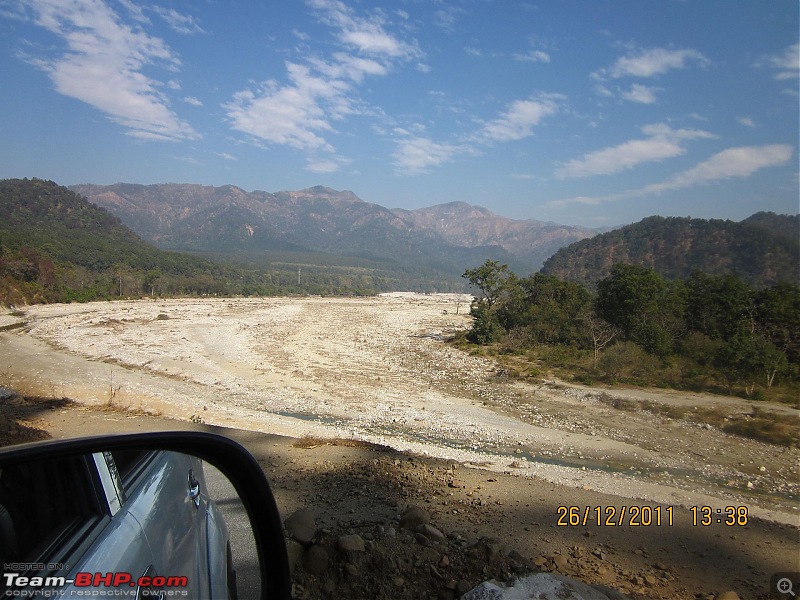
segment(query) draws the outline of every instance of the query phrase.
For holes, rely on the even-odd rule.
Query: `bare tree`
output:
[[[593,345],[594,357],[593,366],[597,369],[598,357],[600,352],[620,333],[620,329],[599,317],[591,311],[582,314],[580,318],[581,322],[585,325],[588,336],[591,340]]]

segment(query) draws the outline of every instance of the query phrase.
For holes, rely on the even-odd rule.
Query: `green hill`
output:
[[[560,250],[545,262],[541,272],[561,279],[594,287],[598,281],[607,277],[616,262],[649,267],[667,279],[685,279],[694,271],[701,271],[711,275],[736,275],[753,287],[759,288],[783,281],[797,284],[800,273],[800,241],[798,237],[798,217],[768,213],[759,213],[742,222],[654,216],[641,221],[573,244]]]
[[[50,181],[22,179],[0,181],[0,303],[24,303],[81,300],[140,295],[144,293],[217,293],[225,291],[225,284],[217,265],[191,256],[158,250],[143,241],[108,212],[91,204],[75,193]]]

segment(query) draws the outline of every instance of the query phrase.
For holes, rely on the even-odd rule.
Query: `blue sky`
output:
[[[351,190],[367,202],[410,209],[458,200],[480,205],[507,217],[592,226],[624,224],[655,214],[740,220],[759,210],[798,213],[798,0],[542,0],[537,3],[507,0],[413,0],[390,2],[319,0],[262,1],[0,0],[0,177],[41,177],[63,184],[115,182],[233,184],[247,190],[292,190],[318,185]]]

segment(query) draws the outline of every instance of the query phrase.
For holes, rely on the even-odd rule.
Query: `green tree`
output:
[[[595,304],[597,315],[620,329],[624,338],[635,342],[651,353],[662,357],[672,353],[674,341],[682,332],[685,287],[680,282],[668,283],[653,270],[635,265],[618,264],[613,267],[609,276],[598,283],[598,293]]]
[[[473,343],[482,345],[492,343],[500,340],[506,332],[498,321],[496,312],[491,309],[487,302],[477,301],[472,303],[471,312],[474,318],[474,322],[470,330],[467,334],[467,339]]]
[[[734,275],[712,276],[699,272],[693,272],[686,284],[686,322],[689,329],[703,333],[713,339],[731,340],[738,335],[744,335],[753,331],[754,306],[754,291],[739,278]]]
[[[778,348],[785,352],[787,360],[795,364],[800,363],[800,289],[797,285],[786,283],[781,283],[761,291],[755,296],[755,305],[756,325],[763,336]]]
[[[468,280],[470,284],[480,289],[483,295],[483,300],[491,307],[497,302],[506,287],[509,280],[514,277],[506,264],[501,265],[498,261],[488,260],[482,265],[473,269],[467,269],[462,277]]]

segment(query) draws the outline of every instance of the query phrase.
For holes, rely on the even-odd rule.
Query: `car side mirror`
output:
[[[42,442],[0,448],[0,595],[26,590],[67,589],[67,595],[81,595],[118,596],[126,588],[136,599],[159,597],[238,598],[241,591],[245,597],[291,598],[291,584],[283,528],[275,500],[262,468],[246,449],[229,438],[211,433],[182,431],[127,434]],[[229,533],[252,539],[253,556],[241,556]],[[261,582],[244,581],[241,575],[257,575]]]

